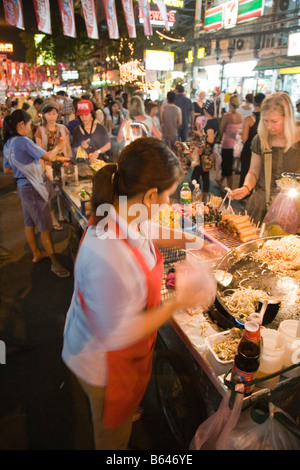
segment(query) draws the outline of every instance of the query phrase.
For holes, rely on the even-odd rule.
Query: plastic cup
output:
[[[300,337],[296,337],[296,335],[298,324],[298,320],[286,320],[281,322],[278,329],[281,333],[285,336],[287,344],[283,364],[283,368],[287,368],[296,363],[300,362]],[[296,377],[300,375],[300,366],[282,374],[285,376],[291,378]]]
[[[257,372],[257,378],[261,378],[270,374],[276,373],[281,371],[283,365],[283,361],[286,347],[286,340],[283,334],[278,331],[270,329],[263,328],[261,331],[262,340],[262,349],[260,357],[260,364],[259,368]],[[257,386],[261,388],[268,388],[273,389],[279,381],[279,375],[275,377],[258,383]]]

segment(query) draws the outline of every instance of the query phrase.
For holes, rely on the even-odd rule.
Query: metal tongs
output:
[[[284,177],[286,178],[295,179],[298,183],[300,180],[300,173],[285,172],[281,174],[281,177],[284,178]]]
[[[232,191],[230,188],[226,187],[225,188],[226,192],[227,191],[225,196],[219,208],[219,211],[222,212],[226,212],[234,214],[234,211],[231,205],[231,199],[228,197],[229,195]],[[228,204],[226,209],[225,207],[225,203],[227,198],[229,199],[229,203]]]

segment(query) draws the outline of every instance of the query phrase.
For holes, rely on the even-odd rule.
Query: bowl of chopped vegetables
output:
[[[222,364],[227,364],[232,363],[237,352],[237,348],[243,334],[243,330],[235,327],[230,329],[223,332],[214,334],[209,336],[205,338],[205,342],[209,350],[212,354],[216,361]]]

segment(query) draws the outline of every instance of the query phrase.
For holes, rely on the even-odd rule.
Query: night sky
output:
[[[3,2],[4,1],[0,0],[0,42],[9,43],[13,43],[14,47],[14,54],[8,54],[8,58],[14,61],[26,62],[26,56],[25,58],[26,51],[25,47],[21,41],[19,35],[22,30],[11,26],[7,25],[5,21]],[[37,28],[37,24],[36,19],[33,2],[32,0],[23,0],[23,10],[25,30],[29,30],[32,28]],[[50,0],[50,6],[51,10],[58,7],[57,0]]]

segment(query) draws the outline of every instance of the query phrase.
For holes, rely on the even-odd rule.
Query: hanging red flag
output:
[[[23,70],[24,70],[24,80],[25,84],[29,86],[30,82],[29,75],[29,71],[28,64],[26,63]]]
[[[9,59],[7,59],[7,79],[10,80],[11,80],[12,76],[12,61]]]
[[[168,17],[167,12],[166,5],[164,1],[165,0],[157,0],[157,4],[163,20],[165,24],[165,27],[166,31],[169,31]]]
[[[128,32],[129,38],[136,38],[136,31],[134,13],[133,8],[133,4],[132,0],[122,0],[122,4],[125,16],[126,23]]]
[[[115,2],[114,0],[103,0],[103,4],[105,12],[108,29],[109,37],[111,39],[119,39],[119,33],[117,19],[116,13]]]
[[[76,31],[74,13],[73,0],[58,0],[63,30],[63,34],[74,38],[76,37]]]
[[[143,22],[144,31],[144,35],[147,36],[152,35],[152,28],[150,20],[150,13],[149,9],[148,0],[138,0],[139,7],[141,11]]]
[[[87,34],[89,38],[94,39],[99,39],[98,29],[97,24],[96,12],[95,8],[95,4],[94,0],[81,0],[84,17],[87,30]]]
[[[38,30],[47,34],[51,34],[52,33],[51,24],[51,20],[50,9],[49,0],[33,0],[35,11],[37,22],[37,24]]]
[[[22,0],[3,0],[4,5],[5,19],[6,23],[10,25],[14,26],[20,29],[24,29],[24,22],[22,4]]]

